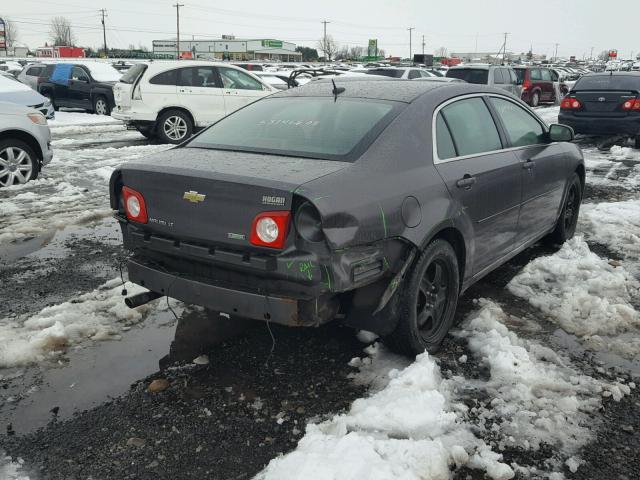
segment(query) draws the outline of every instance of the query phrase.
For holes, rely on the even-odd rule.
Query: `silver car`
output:
[[[22,184],[37,177],[43,166],[49,163],[54,155],[51,149],[51,134],[45,116],[36,110],[8,102],[0,102],[0,188],[17,184]]]
[[[38,78],[43,72],[47,65],[40,63],[35,64],[30,64],[25,66],[17,76],[18,80],[28,86],[37,91]]]
[[[446,78],[456,78],[471,84],[479,84],[501,89],[507,91],[517,98],[521,98],[522,88],[518,83],[518,78],[513,68],[503,65],[471,64],[452,67],[446,73]]]
[[[48,119],[53,119],[55,114],[54,108],[50,100],[21,82],[14,77],[0,75],[0,102],[9,102],[24,106],[33,108],[39,111]]]

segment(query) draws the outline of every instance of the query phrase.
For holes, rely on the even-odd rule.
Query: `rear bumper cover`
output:
[[[587,116],[581,117],[565,113],[561,111],[559,115],[559,123],[572,127],[576,133],[582,134],[601,135],[614,135],[618,134],[625,135],[640,135],[640,115],[623,117],[589,117]]]
[[[190,304],[194,304],[232,315],[250,319],[270,321],[289,326],[309,326],[318,325],[331,320],[338,311],[338,302],[334,297],[325,295],[314,298],[297,298],[276,296],[234,289],[181,275],[161,270],[152,264],[130,258],[127,265],[129,280],[152,291],[163,294]]]

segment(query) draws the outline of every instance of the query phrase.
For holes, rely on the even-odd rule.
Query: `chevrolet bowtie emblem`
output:
[[[205,200],[206,196],[195,191],[187,191],[189,192],[184,192],[183,199],[193,203],[203,202]]]

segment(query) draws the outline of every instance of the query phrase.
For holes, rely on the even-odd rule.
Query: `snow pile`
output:
[[[618,161],[623,160],[633,160],[640,161],[640,151],[629,147],[624,147],[615,145],[610,148],[610,157],[614,160]]]
[[[20,472],[23,466],[23,460],[19,458],[15,463],[11,457],[7,456],[0,450],[0,480],[30,480],[26,474]]]
[[[482,310],[471,316],[457,335],[467,339],[476,362],[484,364],[490,370],[490,378],[486,381],[481,380],[471,384],[487,393],[489,399],[486,405],[472,408],[470,413],[487,435],[494,437],[499,450],[509,447],[538,451],[543,444],[552,446],[557,457],[546,462],[554,462],[556,469],[592,438],[593,419],[589,414],[597,411],[601,404],[602,384],[593,378],[581,374],[552,350],[536,342],[520,338],[505,325],[510,321],[507,315],[497,304],[482,300]],[[468,388],[470,380],[460,379],[461,388]]]
[[[127,327],[142,321],[149,312],[167,309],[166,302],[155,302],[133,309],[127,307],[121,294],[122,288],[120,279],[114,279],[106,283],[94,291],[84,294],[68,302],[45,308],[33,316],[14,319],[6,318],[0,320],[0,368],[32,364],[55,358],[69,346],[78,345],[90,340],[94,341],[119,339],[122,327]],[[134,284],[127,283],[128,294],[133,295],[147,290]]]
[[[293,452],[273,460],[255,479],[262,480],[281,480],[294,479],[317,480],[331,479],[352,480],[360,479],[379,480],[394,478],[410,480],[447,479],[451,476],[450,466],[465,466],[484,470],[492,479],[508,479],[514,476],[513,469],[500,461],[502,456],[494,452],[481,440],[475,437],[463,419],[467,409],[463,404],[457,403],[452,398],[453,381],[442,379],[439,367],[432,357],[425,353],[416,358],[415,362],[403,370],[390,370],[388,386],[370,397],[356,400],[348,412],[321,424],[308,424],[305,435]]]
[[[628,190],[636,190],[640,185],[640,155],[640,151],[632,149],[628,147],[622,147],[614,145],[608,152],[602,152],[592,147],[582,148],[584,156],[587,173],[587,183],[599,186],[611,186]]]
[[[532,260],[508,285],[509,291],[515,295],[527,299],[529,303],[540,310],[567,332],[577,335],[592,347],[610,350],[625,356],[635,353],[640,353],[640,341],[628,346],[627,341],[617,337],[630,331],[637,335],[640,324],[640,315],[632,305],[632,301],[640,297],[638,282],[623,267],[616,267],[592,252],[580,236],[568,241],[556,254]]]
[[[48,121],[49,127],[53,130],[59,127],[74,125],[87,126],[94,125],[117,124],[122,125],[122,122],[109,116],[90,114],[91,113],[77,112],[59,111],[55,113],[55,119]]]
[[[588,204],[582,205],[578,228],[590,239],[599,243],[604,244],[624,257],[634,263],[640,262],[640,200],[634,200],[608,203]],[[640,267],[636,265],[636,270]]]

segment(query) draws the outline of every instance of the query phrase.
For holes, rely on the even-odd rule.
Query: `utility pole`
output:
[[[176,8],[177,22],[177,33],[176,50],[177,58],[179,61],[180,57],[180,31],[179,12],[179,8],[185,5],[183,4],[177,4],[179,3],[172,5]]]
[[[409,34],[409,60],[412,61],[412,31],[416,28],[414,27],[410,27],[408,28]]]
[[[103,30],[104,50],[105,58],[108,58],[108,52],[106,38],[106,30],[105,21],[106,9],[100,9],[102,19],[101,21]]]
[[[422,53],[423,57],[425,53],[425,39],[423,34],[422,36]]]
[[[503,59],[502,63],[504,66],[505,62],[506,53],[507,45],[507,38],[509,34],[509,32],[504,32],[504,36],[503,53]]]
[[[593,52],[594,48],[593,46],[591,47],[590,60],[593,60]]]
[[[327,24],[332,22],[330,22],[325,20],[320,23],[323,23],[323,27],[324,31],[323,36],[323,48],[324,52],[325,64],[327,63]]]
[[[555,50],[554,61],[557,62],[558,54],[557,55],[559,43],[555,43]]]

